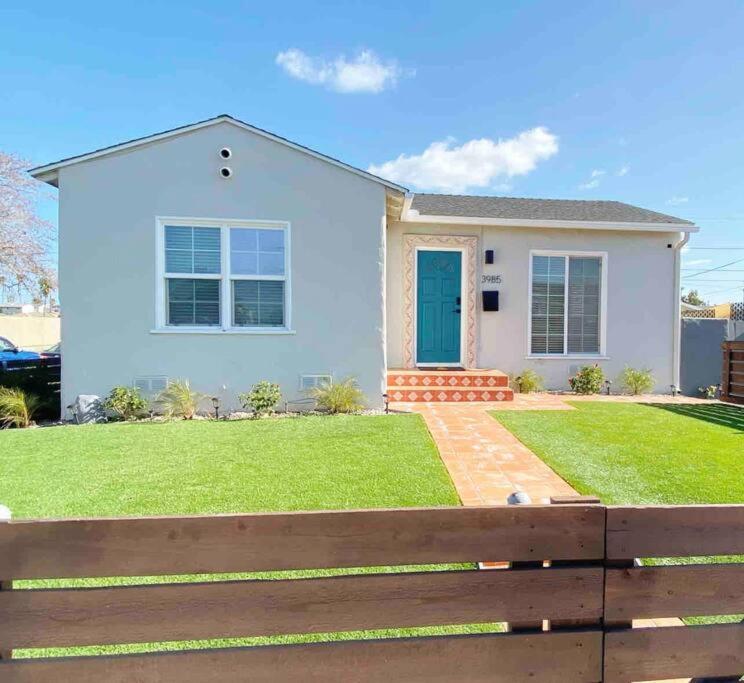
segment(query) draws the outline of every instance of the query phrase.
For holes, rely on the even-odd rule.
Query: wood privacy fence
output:
[[[0,386],[11,388],[18,388],[39,398],[41,403],[36,414],[36,418],[56,419],[60,418],[60,391],[61,359],[56,357],[35,359],[0,361]]]
[[[633,558],[744,554],[744,506],[628,507],[576,504],[571,505],[284,513],[190,517],[1,522],[0,527],[0,634],[0,679],[3,683],[248,681],[255,683],[290,681],[372,683],[518,682],[565,683],[631,682],[690,676],[732,676],[744,672],[744,624],[632,629],[631,619],[744,613],[744,564],[689,564],[677,566],[634,566]],[[12,649],[103,645],[488,623],[511,622],[513,632],[375,639],[137,654],[28,659],[7,656]],[[82,588],[12,588],[11,581],[25,579],[152,576],[463,563],[510,560],[511,568],[477,571],[468,568],[440,571],[219,581]]]
[[[744,341],[727,341],[722,343],[723,355],[723,365],[721,389],[721,400],[733,403],[744,404]]]

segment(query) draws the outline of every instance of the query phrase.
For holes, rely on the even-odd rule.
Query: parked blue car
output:
[[[0,361],[25,360],[37,360],[41,357],[39,353],[21,350],[6,338],[0,336]]]

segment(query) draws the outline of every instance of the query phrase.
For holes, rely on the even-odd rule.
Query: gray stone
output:
[[[81,424],[97,423],[106,421],[106,416],[102,401],[99,396],[93,395],[78,395],[75,400],[72,406],[72,410],[75,422]]]

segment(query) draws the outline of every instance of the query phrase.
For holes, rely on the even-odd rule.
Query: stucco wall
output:
[[[389,367],[401,367],[403,362],[403,235],[412,233],[427,234],[471,235],[478,236],[476,289],[478,293],[477,334],[477,357],[479,366],[516,374],[531,367],[545,378],[547,387],[554,389],[567,388],[567,378],[581,365],[595,360],[555,359],[528,359],[527,335],[529,275],[529,251],[539,249],[589,251],[606,251],[608,255],[607,318],[606,359],[598,360],[606,375],[614,380],[626,365],[651,368],[657,381],[657,391],[668,391],[673,380],[674,280],[674,251],[666,246],[678,238],[677,233],[652,233],[553,229],[549,230],[392,223],[388,230],[387,296],[388,360]],[[500,290],[500,311],[483,313],[479,293],[485,288]],[[501,285],[482,285],[482,274],[503,276]],[[487,248],[495,251],[494,265],[484,265],[484,252]]]
[[[155,375],[189,379],[198,390],[222,396],[226,405],[235,405],[235,395],[262,378],[279,382],[287,399],[299,397],[299,374],[331,373],[337,378],[354,374],[373,405],[380,405],[384,379],[382,278],[383,274],[385,192],[383,186],[227,123],[223,123],[131,151],[63,168],[60,173],[60,293],[64,300],[62,406],[81,393],[106,394],[114,384],[131,384],[136,376]],[[206,334],[154,334],[156,293],[156,216],[291,221],[292,335]],[[218,176],[220,147],[231,147],[234,176],[227,181]]]

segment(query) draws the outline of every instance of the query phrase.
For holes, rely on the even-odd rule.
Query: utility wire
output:
[[[744,262],[744,258],[742,258],[722,265],[705,270],[693,275],[687,276],[689,278],[694,278],[706,273],[717,271],[727,267],[733,265]]]

